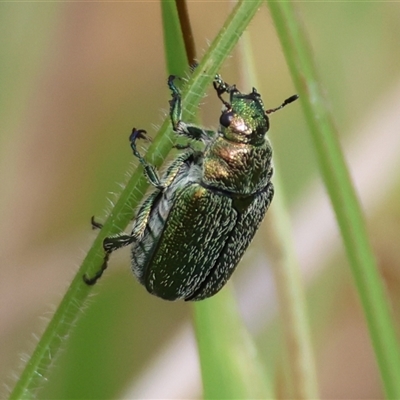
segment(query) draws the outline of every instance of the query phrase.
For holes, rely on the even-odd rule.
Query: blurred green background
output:
[[[127,140],[132,127],[145,128],[152,135],[168,110],[169,93],[167,89],[160,10],[158,2],[88,3],[0,3],[0,344],[0,382],[5,382],[4,397],[36,342],[95,236],[90,227],[90,216],[105,217],[128,175],[136,165]],[[370,235],[393,302],[395,318],[399,319],[400,156],[400,5],[396,3],[362,2],[296,3],[312,44],[315,61],[367,218]],[[148,295],[129,272],[129,250],[122,250],[113,255],[109,269],[96,287],[62,354],[58,357],[39,398],[200,398],[201,390],[194,338],[190,327],[191,304],[166,302]],[[380,398],[382,393],[369,338],[329,204],[322,187],[301,108],[295,104],[272,117],[270,136],[291,208],[295,238],[307,290],[320,388],[322,398]],[[268,216],[233,278],[242,313],[270,369],[278,394],[285,375],[285,363],[281,351],[272,268],[268,260]],[[257,62],[259,89],[267,108],[276,106],[295,92],[266,6],[261,9],[248,30]],[[230,12],[230,2],[188,2],[199,58]],[[222,74],[227,81],[241,87],[243,62],[239,47],[226,62]],[[211,90],[201,106],[202,124],[216,128],[221,104]]]

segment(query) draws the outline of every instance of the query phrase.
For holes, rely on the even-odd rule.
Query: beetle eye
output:
[[[234,113],[231,111],[226,111],[225,113],[224,111],[220,117],[220,124],[225,127],[229,127],[231,123],[232,122],[234,117]]]

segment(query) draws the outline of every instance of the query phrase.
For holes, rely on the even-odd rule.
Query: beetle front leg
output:
[[[216,132],[205,130],[197,126],[192,124],[188,124],[182,121],[182,102],[181,95],[179,91],[174,82],[175,76],[171,75],[168,79],[168,85],[172,93],[172,98],[169,102],[170,106],[170,117],[173,129],[177,134],[188,137],[190,139],[201,141],[208,143],[213,137]]]
[[[226,93],[230,94],[231,100],[234,93],[239,93],[239,91],[236,87],[236,85],[230,85],[223,80],[221,76],[217,74],[214,79],[213,84],[215,90],[216,90],[218,98],[219,98],[224,105],[228,110],[231,109],[231,104],[223,99],[222,96],[225,92]]]

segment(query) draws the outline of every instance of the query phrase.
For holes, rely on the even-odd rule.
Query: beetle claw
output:
[[[147,132],[146,130],[133,128],[132,131],[132,132],[129,137],[129,139],[131,143],[136,141],[138,139],[143,139],[148,141],[152,141],[151,140],[149,136],[147,136]]]

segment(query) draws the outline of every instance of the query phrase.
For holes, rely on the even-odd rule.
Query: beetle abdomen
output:
[[[190,297],[184,300],[201,300],[213,296],[226,284],[253,238],[268,209],[274,194],[274,188],[270,181],[267,186],[261,191],[252,196],[252,200],[247,207],[238,213],[236,223],[226,239],[224,247],[206,279]]]
[[[145,265],[140,266],[145,272],[143,278],[144,284],[149,292],[168,300],[173,300],[190,297],[206,279],[219,256],[231,231],[236,224],[238,212],[232,207],[232,199],[203,187],[199,184],[194,183],[181,189],[176,193],[176,197],[160,236],[153,242],[153,246],[145,261]],[[158,213],[153,208],[153,214]],[[152,218],[158,218],[154,214]]]

